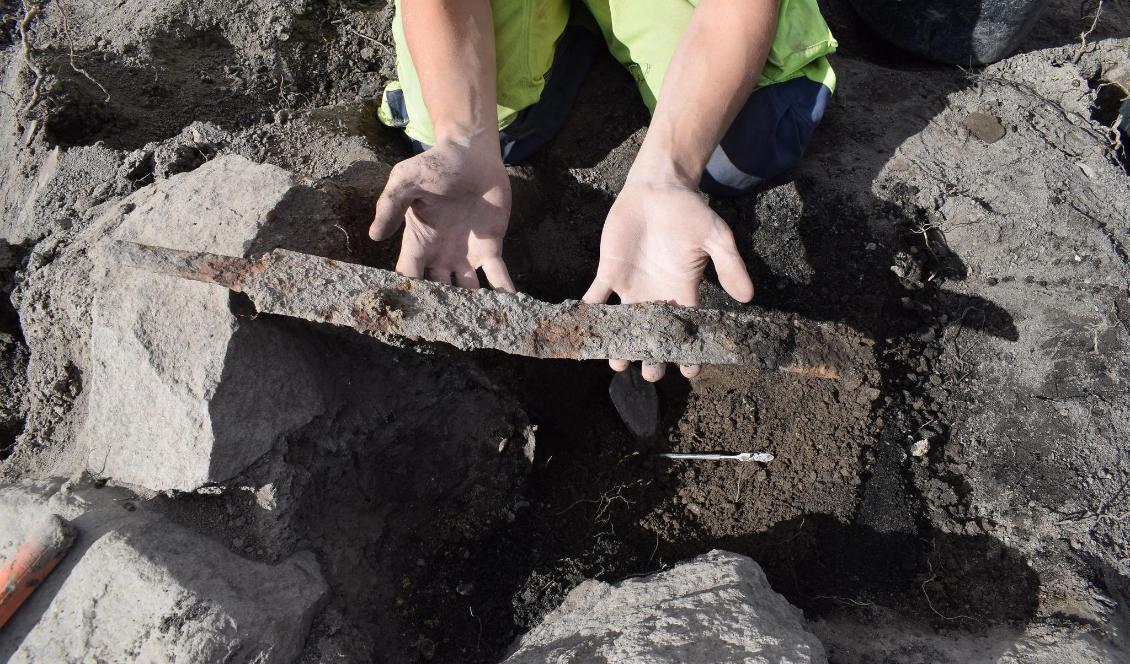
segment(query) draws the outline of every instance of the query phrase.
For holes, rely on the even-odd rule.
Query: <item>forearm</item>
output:
[[[677,183],[692,187],[697,185],[710,155],[754,89],[771,47],[778,21],[778,0],[701,0],[681,38],[664,77],[653,119],[629,178]]]
[[[405,0],[401,5],[403,23],[407,45],[417,72],[424,100],[439,143],[445,142],[497,144],[498,136],[496,106],[496,72],[494,34],[490,0]]]

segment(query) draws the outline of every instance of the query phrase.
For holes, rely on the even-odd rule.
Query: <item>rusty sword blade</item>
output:
[[[480,289],[470,290],[409,278],[394,272],[281,249],[251,259],[201,252],[189,252],[128,242],[113,242],[108,248],[110,258],[123,265],[155,273],[215,284],[246,294],[258,311],[349,327],[387,342],[406,339],[445,343],[463,350],[495,349],[506,353],[545,358],[594,359],[616,358],[696,364],[737,364],[859,383],[872,351],[860,338],[842,325],[807,320],[785,313],[750,306],[738,311],[691,309],[664,304],[600,305],[569,301],[553,305],[525,295]]]

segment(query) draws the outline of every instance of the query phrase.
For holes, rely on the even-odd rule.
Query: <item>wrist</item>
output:
[[[658,136],[653,136],[651,130],[634,161],[627,177],[626,184],[644,183],[662,186],[672,186],[696,191],[706,162],[696,158],[685,150],[679,150],[674,145]]]
[[[478,152],[492,151],[500,155],[499,140],[499,133],[497,127],[477,128],[458,124],[442,125],[435,125],[436,145],[448,145]]]

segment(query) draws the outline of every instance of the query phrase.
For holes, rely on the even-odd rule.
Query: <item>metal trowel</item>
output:
[[[639,364],[631,364],[628,368],[615,374],[609,386],[608,392],[616,410],[623,422],[635,437],[644,440],[655,438],[658,434],[660,425],[658,397],[655,384],[644,379]]]

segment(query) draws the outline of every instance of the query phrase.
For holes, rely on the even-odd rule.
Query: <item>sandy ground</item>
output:
[[[388,419],[377,447],[363,430],[329,413],[218,493],[152,497],[168,515],[254,560],[275,560],[301,548],[316,552],[335,594],[306,641],[306,661],[493,660],[586,576],[610,581],[656,570],[716,547],[748,554],[761,563],[775,589],[804,610],[835,661],[967,661],[1027,639],[1087,639],[1123,656],[1130,598],[1129,463],[1130,306],[1127,302],[1130,184],[1112,113],[1111,81],[1130,86],[1130,7],[1110,0],[1083,48],[1078,35],[1091,25],[1092,3],[1054,2],[1017,55],[979,71],[932,65],[884,47],[840,1],[824,4],[843,49],[834,59],[840,86],[804,163],[755,195],[711,203],[734,228],[758,288],[758,304],[849,325],[872,344],[879,387],[845,393],[832,382],[710,366],[694,381],[671,377],[660,386],[664,436],[641,444],[624,429],[607,397],[606,365],[389,348],[337,331],[294,324],[314,348],[332,347],[379,377],[364,388]],[[315,181],[338,178],[357,160],[394,162],[408,153],[400,137],[374,122],[371,103],[393,72],[385,3],[288,0],[44,4],[21,38],[22,7],[3,3],[0,204],[0,455],[4,480],[75,473],[73,430],[82,417],[88,305],[57,264],[96,216],[136,189],[230,152],[282,166]],[[601,224],[646,130],[647,114],[625,72],[605,54],[598,62],[564,131],[542,155],[511,171],[516,203],[505,255],[519,289],[551,302],[580,296],[594,272]],[[537,456],[528,479],[519,468],[493,488],[509,496],[471,524],[456,506],[417,492],[431,473],[444,473],[467,433],[521,428],[536,426]],[[342,219],[350,260],[389,267],[396,248],[365,239],[366,214],[380,182],[347,190]],[[654,451],[773,451],[777,460],[764,467],[664,461]],[[265,518],[245,490],[278,486],[281,509]],[[732,307],[714,282],[704,285],[707,306]]]

